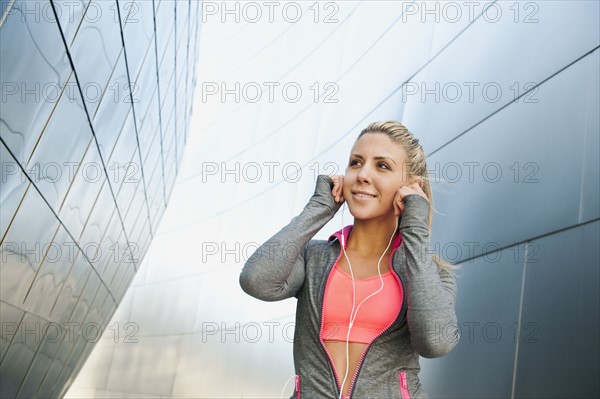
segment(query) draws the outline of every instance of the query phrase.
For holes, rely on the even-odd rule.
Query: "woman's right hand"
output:
[[[343,182],[344,176],[342,175],[335,175],[330,177],[333,183],[332,193],[333,199],[334,197],[335,202],[342,203],[344,202],[343,192],[342,187],[343,189]]]

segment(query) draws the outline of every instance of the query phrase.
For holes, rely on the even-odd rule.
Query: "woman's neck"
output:
[[[388,247],[392,233],[395,232],[395,226],[396,220],[394,218],[386,221],[376,220],[354,220],[354,224],[346,247],[347,251],[353,252],[362,257],[381,256],[382,252]],[[388,251],[392,249],[391,245]]]

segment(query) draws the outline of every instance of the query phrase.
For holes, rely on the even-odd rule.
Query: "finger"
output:
[[[404,197],[412,193],[413,193],[414,188],[409,185],[405,186],[402,186],[399,190],[399,191],[401,199],[402,201]]]
[[[334,187],[336,200],[338,202],[342,202],[343,200],[343,176],[338,175],[337,177],[336,175],[335,185],[335,189]]]
[[[402,202],[402,198],[400,192],[400,190],[398,190],[394,198],[393,203],[395,216],[399,216],[401,213],[401,208],[400,206]]]
[[[331,179],[333,184],[332,193],[334,196],[337,191],[338,183],[338,177],[336,176],[332,176]]]
[[[343,188],[344,176],[340,175],[339,178],[339,198],[340,202],[342,202],[344,201],[343,192]]]
[[[429,200],[427,197],[427,195],[424,190],[423,187],[423,181],[421,180],[420,179],[415,188],[416,193],[421,196]]]
[[[395,216],[399,216],[403,213],[404,209],[404,202],[401,200],[400,200],[395,204],[396,206]]]

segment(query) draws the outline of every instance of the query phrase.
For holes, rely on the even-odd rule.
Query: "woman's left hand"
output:
[[[403,213],[405,205],[403,201],[404,197],[411,194],[416,194],[421,196],[429,202],[429,200],[426,195],[422,188],[422,180],[418,180],[411,184],[400,187],[397,192],[393,203],[395,211],[395,215],[399,216]]]

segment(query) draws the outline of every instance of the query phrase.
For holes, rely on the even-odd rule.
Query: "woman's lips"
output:
[[[352,194],[354,198],[359,199],[367,200],[375,198],[376,196],[372,194],[361,192],[353,192]]]

